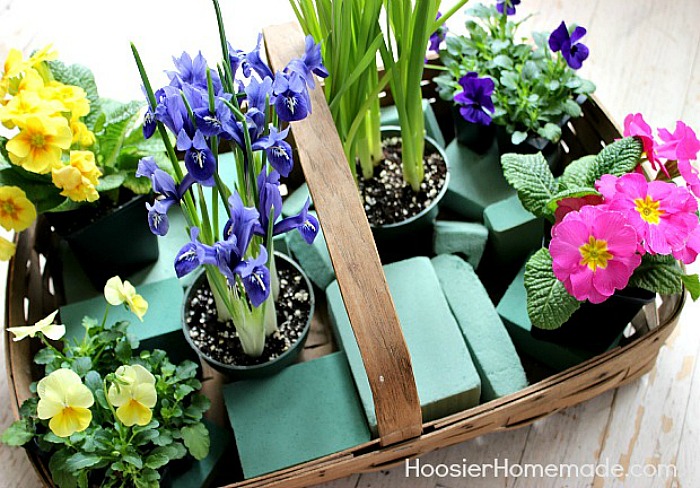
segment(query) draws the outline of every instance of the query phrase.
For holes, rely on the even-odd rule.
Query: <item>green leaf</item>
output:
[[[509,71],[502,74],[499,81],[503,87],[509,88],[513,90],[517,90],[518,84],[518,78],[517,74],[511,71]]]
[[[90,104],[90,113],[83,119],[89,128],[93,128],[101,108],[101,101],[99,97],[96,83],[92,71],[86,67],[77,64],[71,65],[67,65],[59,61],[51,61],[47,63],[55,80],[68,85],[78,86],[84,89]]]
[[[50,348],[45,348],[38,351],[34,358],[34,363],[41,365],[45,365],[53,363],[59,356],[57,352]]]
[[[151,181],[149,178],[141,177],[136,177],[134,172],[128,172],[125,176],[123,186],[130,190],[136,194],[146,194],[150,192],[152,187],[151,185]]]
[[[555,143],[558,142],[561,137],[561,128],[559,125],[552,123],[547,123],[541,128],[537,132],[540,136],[545,138],[550,141]]]
[[[591,195],[600,195],[600,193],[592,189],[582,188],[569,188],[565,190],[558,193],[548,202],[546,206],[548,211],[553,215],[558,207],[559,202],[564,199],[573,198],[580,198]]]
[[[568,115],[575,118],[582,116],[582,110],[579,104],[575,102],[575,101],[571,99],[567,99],[562,105],[563,112]]]
[[[142,459],[138,455],[132,454],[127,454],[123,456],[123,460],[128,463],[137,468],[137,469],[141,469],[143,467],[143,463]]]
[[[132,349],[128,341],[122,341],[117,344],[115,348],[115,355],[121,362],[126,363],[131,359],[132,355]]]
[[[512,144],[517,146],[526,140],[528,136],[527,132],[521,131],[514,131],[511,136],[511,140]]]
[[[527,293],[527,311],[533,326],[543,329],[556,329],[562,326],[581,305],[579,301],[568,293],[562,282],[555,277],[552,268],[552,258],[548,249],[543,248],[534,254],[526,264],[525,277],[525,286]]]
[[[74,359],[71,369],[77,373],[81,377],[85,376],[92,368],[92,361],[90,357],[79,357]]]
[[[145,466],[146,466],[152,469],[157,469],[166,465],[170,462],[169,458],[166,454],[160,453],[155,453],[157,454],[152,454],[147,457],[145,461]]]
[[[603,175],[608,174],[619,176],[633,171],[639,163],[643,151],[643,147],[641,141],[634,137],[629,137],[615,141],[605,147],[596,157],[589,179],[591,185]]]
[[[133,131],[138,113],[143,105],[141,102],[134,101],[124,104],[112,101],[105,107],[106,120],[102,131],[95,134],[99,145],[99,154],[98,159],[101,165],[108,167],[115,167],[127,136]]]
[[[157,447],[151,451],[150,456],[163,454],[168,457],[171,461],[183,458],[187,454],[187,450],[184,445],[178,442],[174,442],[174,443],[164,446]]]
[[[195,389],[188,385],[184,384],[179,384],[181,385],[178,385],[174,393],[174,397],[176,400],[180,400],[184,399],[187,395],[194,391],[194,390]]]
[[[692,275],[683,275],[681,278],[686,289],[689,293],[693,301],[696,301],[700,296],[700,279],[697,273]]]
[[[502,54],[495,57],[492,61],[493,65],[504,69],[509,70],[513,68],[513,62],[509,56]]]
[[[34,430],[28,419],[21,419],[14,422],[5,430],[0,439],[1,443],[11,446],[22,446],[31,440],[34,436]]]
[[[515,188],[524,207],[538,217],[543,217],[546,212],[546,205],[553,197],[556,190],[556,183],[547,162],[542,155],[540,153],[533,155],[506,154],[501,157],[501,161],[505,177],[509,184]]]
[[[593,167],[596,160],[596,155],[588,155],[590,156],[585,156],[572,162],[567,166],[559,180],[559,190],[562,191],[571,188],[593,187],[593,182],[589,181],[589,176],[593,171]]]
[[[70,452],[66,449],[62,449],[54,454],[49,461],[49,468],[53,480],[59,488],[73,488],[77,487],[77,480],[73,474],[69,472],[67,467],[66,462],[70,456]]]
[[[652,255],[647,254],[642,257],[642,262],[631,277],[628,285],[634,287],[640,288],[662,294],[673,294],[682,292],[683,277],[684,273],[673,256]]]
[[[181,364],[177,366],[176,371],[176,377],[181,380],[188,379],[195,377],[198,368],[197,364],[191,361],[187,360],[182,362]]]
[[[184,444],[195,459],[200,460],[204,459],[209,454],[210,443],[209,432],[205,425],[201,423],[198,423],[193,425],[184,427],[181,430]]]
[[[88,330],[99,327],[99,325],[100,325],[96,319],[91,317],[85,316],[82,320],[82,326],[87,330]]]
[[[113,173],[100,178],[98,184],[96,188],[98,192],[104,192],[116,189],[120,187],[125,180],[125,175],[122,173]]]
[[[101,457],[96,454],[86,454],[78,452],[78,453],[72,455],[65,461],[66,469],[71,472],[75,472],[84,469],[94,466],[101,461]]]

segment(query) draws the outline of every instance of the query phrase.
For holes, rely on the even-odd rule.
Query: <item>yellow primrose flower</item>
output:
[[[111,405],[117,407],[116,416],[126,426],[138,425],[143,426],[148,424],[152,417],[152,408],[156,406],[157,398],[155,383],[155,377],[141,365],[136,364],[132,366],[126,365],[120,366],[115,373],[118,379],[122,384],[115,383],[110,386],[107,397]]]
[[[70,151],[70,164],[52,170],[52,181],[57,188],[62,189],[61,195],[65,196],[74,201],[85,201],[92,202],[100,198],[96,188],[98,183],[98,179],[102,174],[95,164],[94,154],[89,151]]]
[[[7,261],[14,256],[16,248],[15,244],[0,236],[0,261]]]
[[[148,308],[148,303],[142,296],[137,294],[135,289],[129,281],[122,281],[118,275],[109,279],[105,285],[104,292],[105,298],[109,304],[116,306],[126,303],[127,307],[142,321],[145,314]]]
[[[19,126],[21,130],[25,127],[27,119],[31,117],[38,117],[47,118],[60,116],[60,112],[64,110],[63,106],[59,101],[53,100],[46,100],[40,97],[39,94],[33,91],[21,91],[8,102],[4,107],[0,107],[0,122],[9,129]],[[61,124],[60,120],[55,122]]]
[[[37,388],[39,399],[37,410],[38,417],[43,420],[50,419],[49,427],[54,434],[60,437],[68,437],[74,433],[83,431],[88,427],[92,419],[92,413],[89,409],[94,403],[93,393],[82,382],[78,374],[69,369],[58,369],[39,381]]]
[[[41,62],[57,60],[58,56],[58,52],[52,50],[52,44],[48,44],[48,45],[41,49],[35,52],[29,59],[29,63],[33,66]]]
[[[41,92],[42,97],[48,100],[54,100],[62,103],[66,110],[71,113],[71,118],[75,120],[81,117],[88,115],[90,111],[90,107],[86,92],[81,87],[68,85],[55,81],[50,81]]]
[[[63,117],[55,118],[33,116],[27,118],[25,128],[7,143],[6,147],[12,163],[21,166],[28,171],[42,174],[47,173],[55,166],[59,166],[62,152],[70,147],[72,136],[67,120]]]
[[[83,147],[89,147],[95,144],[96,139],[94,133],[88,129],[88,127],[82,122],[75,120],[71,120],[70,124],[70,128],[73,135],[72,144],[78,144]]]
[[[58,309],[51,314],[38,322],[32,326],[24,326],[10,327],[6,329],[14,334],[14,341],[18,341],[23,339],[26,337],[35,337],[38,332],[40,332],[46,337],[52,340],[59,340],[65,335],[66,329],[64,325],[60,324],[54,324],[53,322],[58,312]]]
[[[24,60],[22,52],[15,48],[11,48],[4,64],[4,71],[3,78],[9,79],[15,77],[29,68],[32,64],[28,60]]]
[[[17,187],[13,186],[2,186],[0,189],[0,224],[7,230],[13,230],[17,232],[21,232],[30,226],[35,220],[37,215],[36,210],[32,202],[27,199],[24,191]]]

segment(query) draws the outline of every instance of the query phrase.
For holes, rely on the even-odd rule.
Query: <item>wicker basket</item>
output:
[[[379,437],[365,444],[331,455],[229,486],[236,487],[302,487],[363,472],[386,468],[441,447],[452,445],[492,432],[524,426],[556,411],[570,407],[641,376],[653,368],[660,348],[675,328],[685,299],[683,295],[662,296],[656,308],[648,308],[635,325],[639,338],[513,394],[439,420],[423,423],[410,358],[365,215],[327,105],[321,89],[312,91],[313,115],[294,125],[293,131],[301,164],[321,222],[336,274],[368,376],[375,403]],[[56,238],[44,220],[39,222],[19,236],[16,255],[10,264],[7,288],[6,324],[14,325],[35,322],[64,303]],[[593,97],[583,105],[584,116],[569,123],[563,133],[565,163],[587,154],[597,153],[604,145],[620,137],[620,131]],[[32,363],[34,341],[12,342],[5,332],[6,357],[12,407],[17,417],[19,405],[30,395],[29,384],[42,374]],[[297,25],[290,24],[267,29],[264,33],[269,60],[274,70],[303,51],[303,37]],[[433,106],[440,124],[451,125],[450,107],[438,101]],[[33,465],[48,487],[52,485],[48,468],[28,452]],[[424,82],[424,96],[432,102],[436,102],[435,87],[429,82]],[[424,80],[431,80],[436,73],[427,69]]]

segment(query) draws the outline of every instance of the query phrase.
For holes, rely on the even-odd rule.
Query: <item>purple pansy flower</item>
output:
[[[267,159],[275,170],[283,176],[287,178],[293,167],[292,147],[284,140],[287,136],[289,131],[289,127],[279,132],[276,127],[271,127],[269,135],[261,138],[252,145],[253,150],[259,150],[263,149],[266,151]]]
[[[516,10],[515,6],[520,4],[522,0],[497,0],[497,9],[499,13],[504,14],[505,10],[506,15],[510,16],[516,14]]]
[[[555,31],[553,31],[549,38],[549,45],[553,52],[561,51],[562,55],[570,67],[576,70],[581,68],[583,62],[589,55],[589,50],[587,46],[582,43],[578,42],[587,32],[585,28],[579,26],[575,28],[571,36],[566,24],[562,21]]]
[[[206,186],[212,186],[213,176],[216,170],[216,160],[209,147],[201,131],[197,130],[193,138],[189,137],[184,129],[178,133],[176,148],[181,151],[186,151],[185,156],[185,165],[190,175],[199,183]]]
[[[275,78],[272,86],[274,98],[274,105],[277,113],[280,119],[287,122],[298,121],[304,119],[311,110],[311,106],[305,80],[298,73],[294,72],[289,73],[278,72]]]
[[[432,33],[429,39],[429,45],[428,50],[439,53],[439,47],[441,42],[445,40],[447,31],[447,27],[445,25],[441,25],[436,31]],[[441,12],[438,12],[436,18],[437,21],[442,15]]]
[[[460,113],[464,119],[470,122],[482,125],[490,125],[492,118],[487,112],[493,113],[495,109],[491,96],[494,90],[494,81],[487,77],[479,78],[476,72],[469,72],[459,80],[459,84],[462,86],[463,90],[454,97],[454,101],[460,106]]]

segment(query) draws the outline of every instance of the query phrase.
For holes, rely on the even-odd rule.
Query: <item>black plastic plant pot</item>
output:
[[[625,328],[643,307],[655,300],[656,294],[649,291],[637,288],[628,288],[616,292],[607,300],[599,304],[584,303],[561,328],[553,330],[546,330],[532,327],[531,333],[534,338],[567,346],[575,347],[595,354],[599,354],[607,350],[620,339]]]
[[[528,154],[534,154],[541,152],[547,161],[551,170],[557,175],[560,164],[562,148],[559,143],[554,143],[544,138],[531,134],[521,143],[517,145],[513,144],[511,139],[511,135],[504,126],[496,126],[496,138],[500,156],[507,153]]]
[[[383,225],[370,224],[376,245],[383,262],[395,261],[413,256],[430,254],[432,250],[432,239],[433,227],[439,211],[439,204],[447,192],[450,177],[449,164],[444,150],[440,148],[436,141],[428,136],[425,136],[426,144],[424,154],[438,153],[445,162],[447,170],[444,184],[439,192],[426,208],[417,214],[402,221]],[[400,127],[390,126],[381,127],[382,138],[401,137]]]
[[[459,106],[452,104],[452,114],[454,123],[455,137],[459,143],[469,148],[478,154],[482,154],[489,150],[493,144],[496,134],[495,126],[493,123],[487,126],[470,122],[464,119],[459,110]]]
[[[96,289],[101,289],[108,279],[116,275],[127,276],[157,261],[159,256],[158,238],[149,229],[145,205],[152,197],[148,195],[133,195],[113,208],[95,207],[88,207],[66,212],[46,214],[55,230],[68,244],[77,260]]]
[[[313,289],[310,281],[299,265],[287,256],[279,252],[275,252],[276,265],[279,270],[283,266],[290,267],[297,271],[301,276],[309,295],[309,302],[310,308],[308,318],[298,339],[289,348],[273,359],[259,364],[245,365],[227,364],[212,358],[197,346],[191,336],[186,317],[189,312],[189,305],[200,287],[210,288],[204,270],[199,271],[191,285],[187,288],[182,309],[182,325],[185,338],[190,346],[200,358],[231,380],[243,380],[261,378],[273,375],[295,362],[303,349],[308,336],[315,307],[315,301]]]

